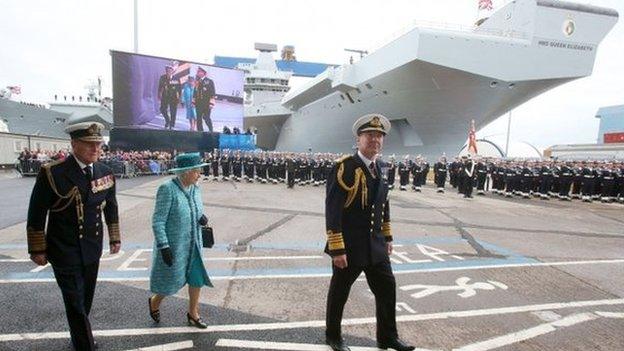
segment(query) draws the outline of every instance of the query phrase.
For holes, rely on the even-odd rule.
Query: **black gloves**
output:
[[[203,227],[207,226],[208,224],[208,219],[206,215],[204,214],[200,217],[199,222],[199,224]]]
[[[171,267],[173,263],[173,257],[171,249],[167,247],[168,248],[165,248],[161,249],[161,255],[164,262],[167,266]]]

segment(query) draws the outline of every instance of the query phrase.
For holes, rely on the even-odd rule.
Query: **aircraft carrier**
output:
[[[443,153],[456,155],[466,140],[470,121],[474,119],[477,129],[483,127],[508,111],[553,88],[576,79],[591,75],[599,45],[618,20],[618,12],[612,9],[561,1],[545,0],[516,0],[507,4],[470,27],[452,26],[416,26],[356,62],[339,66],[329,66],[324,71],[297,88],[287,90],[289,74],[279,70],[271,56],[273,49],[265,45],[256,46],[261,54],[255,63],[242,63],[237,66],[247,71],[246,91],[248,95],[244,126],[258,129],[258,146],[267,149],[321,152],[350,152],[355,145],[350,126],[357,117],[369,113],[382,113],[391,119],[392,129],[385,141],[384,154],[421,154],[433,158]]]

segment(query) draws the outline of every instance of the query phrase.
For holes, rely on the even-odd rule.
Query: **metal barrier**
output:
[[[102,162],[109,166],[113,171],[116,177],[125,178],[129,178],[138,176],[155,175],[161,175],[168,174],[170,169],[174,167],[174,161],[168,160],[134,160],[126,161],[108,160]]]
[[[39,172],[43,163],[41,160],[33,159],[26,160],[18,160],[16,163],[16,168],[22,176],[36,176]],[[49,160],[45,163],[50,162]]]
[[[175,167],[175,162],[172,160],[132,160],[128,161],[114,160],[101,160],[100,162],[111,168],[115,176],[121,178],[129,178],[138,176],[155,175],[162,175],[169,174],[171,169]],[[15,166],[16,168],[22,176],[36,176],[39,172],[42,165],[53,160],[43,162],[39,160],[17,160]]]

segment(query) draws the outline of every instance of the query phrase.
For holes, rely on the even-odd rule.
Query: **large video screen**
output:
[[[113,111],[115,127],[131,127],[143,129],[152,129],[186,131],[221,132],[226,125],[231,131],[235,126],[242,130],[243,124],[243,97],[244,71],[225,68],[182,60],[111,51],[113,82]]]

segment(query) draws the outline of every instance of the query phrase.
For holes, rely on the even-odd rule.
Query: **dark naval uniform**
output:
[[[390,226],[390,213],[387,184],[379,177],[373,176],[358,154],[340,159],[334,167],[327,181],[325,214],[326,220],[327,242],[325,252],[332,256],[346,254],[348,264],[347,268],[341,269],[333,265],[333,274],[328,294],[327,315],[327,338],[339,338],[341,333],[340,324],[344,307],[352,284],[364,270],[370,287],[375,296],[377,312],[377,341],[396,338],[395,305],[396,299],[395,282],[386,248],[386,243],[392,241]],[[376,175],[382,174],[379,166],[375,165]]]
[[[159,87],[158,89],[160,101],[160,111],[165,121],[165,128],[173,129],[175,126],[177,111],[177,105],[179,101],[179,93],[180,89],[179,82],[175,77],[164,74],[159,78]]]
[[[437,192],[444,192],[444,189],[448,171],[446,162],[438,161],[434,166],[434,181],[436,184],[437,188]]]
[[[197,131],[204,131],[203,123],[206,123],[209,132],[213,132],[213,124],[210,116],[212,107],[210,104],[212,99],[216,94],[215,86],[213,81],[207,77],[197,79],[197,86],[194,92],[194,96],[197,115]],[[203,68],[198,68],[198,72],[200,70],[206,72]]]
[[[88,318],[94,295],[100,258],[102,253],[104,231],[102,220],[102,212],[108,228],[110,244],[120,243],[119,223],[117,202],[115,194],[115,178],[110,168],[98,162],[92,163],[92,170],[83,171],[74,157],[70,156],[66,160],[51,163],[42,167],[34,186],[30,201],[27,224],[28,250],[29,254],[46,254],[53,268],[56,280],[62,292],[72,340],[76,350],[91,350],[95,347]]]

